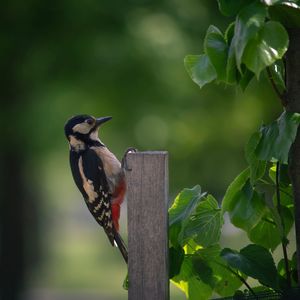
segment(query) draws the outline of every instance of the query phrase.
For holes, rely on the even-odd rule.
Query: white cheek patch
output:
[[[90,129],[91,131],[91,126],[87,123],[81,123],[76,125],[72,128],[73,132],[77,132],[83,134],[85,134],[89,133]]]
[[[90,139],[94,140],[95,141],[100,141],[98,135],[98,130],[93,130],[95,131],[92,131],[90,135]]]

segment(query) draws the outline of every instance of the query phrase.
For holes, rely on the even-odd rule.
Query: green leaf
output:
[[[280,23],[272,21],[268,21],[258,32],[253,39],[249,40],[242,57],[242,61],[246,64],[247,68],[256,74],[257,78],[259,78],[260,73],[264,68],[273,64],[276,60],[281,59],[287,50],[289,42],[288,34],[285,29]]]
[[[250,181],[247,181],[243,188],[238,192],[232,200],[231,206],[229,212],[230,219],[233,225],[244,230],[248,232],[255,226],[256,226],[261,219],[267,209],[264,201],[257,192],[253,191],[251,186]]]
[[[284,277],[286,278],[285,260],[283,259],[281,259],[277,265],[278,274],[279,274]],[[291,260],[288,260],[289,264],[290,267],[292,262],[291,261]]]
[[[125,278],[123,282],[123,285],[122,286],[124,290],[128,290],[129,286],[129,284],[128,273],[127,273]]]
[[[236,76],[237,72],[236,65],[235,57],[234,46],[232,42],[234,36],[235,28],[235,22],[232,22],[227,28],[225,32],[225,39],[228,46],[228,50],[226,66],[226,80],[227,84],[234,84],[236,81]]]
[[[205,195],[205,193],[201,193],[201,186],[197,185],[191,189],[184,189],[178,194],[169,210],[169,238],[173,246],[178,246],[178,237],[181,231],[182,223],[189,219],[191,214],[195,209],[198,203]]]
[[[259,143],[262,136],[261,132],[255,132],[250,138],[246,146],[245,151],[245,156],[250,168],[250,178],[251,184],[254,184],[254,182],[261,178],[262,178],[265,173],[266,167],[266,161],[260,160],[256,157],[255,150],[256,148]]]
[[[214,245],[210,247],[198,250],[192,255],[185,256],[181,269],[180,274],[179,274],[171,280],[174,284],[184,291],[188,299],[198,300],[201,299],[210,299],[213,290],[222,296],[228,296],[233,294],[235,290],[241,286],[242,284],[238,278],[227,269],[226,262],[219,256],[221,250],[219,245]]]
[[[248,234],[249,239],[254,243],[258,244],[273,251],[275,250],[277,246],[281,243],[282,235],[281,231],[277,224],[276,224],[274,215],[269,211],[267,211],[260,221]],[[294,219],[292,214],[285,206],[282,210],[283,217],[285,225],[285,234],[288,234],[292,226]]]
[[[280,188],[287,187],[291,185],[291,181],[289,175],[289,170],[288,165],[282,164],[280,164],[279,173],[279,178]],[[273,163],[270,168],[269,171],[269,176],[274,183],[276,183],[276,171],[277,167],[275,163]]]
[[[289,288],[287,282],[286,278],[287,278],[285,263],[285,259],[281,259],[278,264],[277,267],[278,273],[280,276],[281,277],[280,284],[281,289],[286,290]],[[293,265],[294,265],[293,260],[288,260],[289,267],[291,274],[292,275],[293,275],[293,271],[296,271]],[[294,280],[293,276],[291,276],[292,283],[292,287],[297,287],[298,285],[297,280]],[[297,299],[300,297],[295,298],[291,297],[293,298],[285,298],[288,299]]]
[[[176,223],[171,226],[169,226],[169,239],[170,243],[173,247],[177,247],[181,245],[179,245],[178,237],[181,231],[181,223]]]
[[[282,60],[278,60],[269,67],[271,73],[271,77],[277,87],[280,92],[281,93],[282,93],[286,90],[285,81],[285,67]]]
[[[213,273],[217,281],[215,285],[214,291],[218,294],[223,297],[227,297],[232,296],[237,289],[241,287],[243,283],[242,282],[237,276],[228,270],[225,266],[226,264],[224,260],[220,257],[219,258],[211,262],[210,264],[212,267]],[[247,276],[242,276],[245,277]]]
[[[235,196],[243,187],[250,176],[250,172],[249,168],[247,168],[235,178],[233,182],[231,183],[227,189],[222,201],[222,210],[223,214],[224,212],[232,209],[232,201]]]
[[[207,284],[206,284],[200,280],[195,271],[193,266],[192,257],[190,256],[186,256],[182,264],[180,274],[174,277],[171,281],[185,293],[186,297],[190,300],[209,299],[212,294],[212,288]]]
[[[210,61],[209,57],[205,54],[201,54],[203,55],[187,55],[184,60],[184,64],[187,71],[194,82],[200,86],[201,89],[205,84],[206,84],[211,82],[217,78],[217,74],[215,69]]]
[[[269,13],[272,20],[278,21],[282,23],[285,27],[291,28],[300,27],[300,7],[298,2],[298,4],[286,1],[281,1],[276,5],[269,7]]]
[[[237,77],[237,71],[235,55],[234,44],[234,39],[232,39],[230,45],[228,55],[226,70],[226,80],[228,84],[232,84],[236,83]]]
[[[188,219],[193,211],[196,207],[199,201],[203,198],[205,194],[201,193],[201,186],[197,185],[191,189],[186,188],[181,191],[176,197],[172,205],[169,209],[169,225],[171,226],[175,224],[181,224],[184,220]]]
[[[195,241],[191,240],[183,247],[183,248],[185,252],[185,254],[193,254],[198,250],[202,248],[202,246],[197,244]]]
[[[209,299],[211,299],[210,298],[212,294],[212,290],[210,286],[204,283],[197,278],[199,277],[194,276],[188,279],[187,285],[186,296],[187,296],[189,300]]]
[[[213,25],[210,25],[207,30],[205,38],[207,37],[207,35],[215,33],[216,34],[221,35],[223,36],[222,32],[217,27]]]
[[[218,203],[213,196],[209,195],[205,199],[197,205],[196,209],[189,219],[185,223],[182,228],[182,231],[179,237],[180,243],[183,245],[191,239],[192,239],[198,244],[206,247],[217,243],[219,240],[221,232],[221,226],[223,222],[221,213],[221,209],[219,208]]]
[[[248,236],[251,242],[258,244],[268,249],[275,250],[278,245],[279,245],[281,241],[281,237],[280,236],[279,231],[274,221],[270,212],[265,214],[261,221],[248,233]]]
[[[247,69],[243,72],[242,70],[242,74],[241,77],[239,81],[239,84],[243,91],[245,91],[245,90],[253,78],[254,77],[254,73],[249,70],[246,68]]]
[[[224,38],[225,36],[225,42],[226,40],[227,44],[230,44],[234,35],[235,27],[235,22],[231,22],[233,23],[230,23],[225,32]]]
[[[273,224],[274,223],[275,223],[277,231],[278,231],[280,238],[281,241],[285,241],[288,233],[293,223],[293,216],[288,208],[281,205],[280,208],[281,212],[281,216],[279,213],[279,210],[277,202],[278,202],[277,197],[277,193],[275,193],[275,191],[270,193],[267,189],[264,195],[264,199],[271,213],[271,218],[270,216],[269,220],[271,219]],[[270,195],[273,194],[273,195],[271,199]],[[287,226],[283,226],[283,224],[284,223]],[[282,222],[282,217],[283,219],[283,223]],[[271,189],[275,189],[275,187],[273,188]]]
[[[172,247],[170,248],[169,249],[169,277],[170,279],[179,274],[181,269],[181,266],[183,262],[184,258],[184,250],[180,247],[175,247],[177,248]]]
[[[259,159],[263,160],[268,161],[276,160],[283,164],[288,164],[288,157],[290,148],[296,136],[298,126],[300,122],[300,114],[288,112],[284,112],[279,118],[268,126],[264,126],[260,129],[262,137],[255,151],[255,153]]]
[[[280,197],[281,201],[281,205],[285,206],[290,209],[293,214],[294,204],[294,200],[292,187],[288,172],[288,165],[280,165],[279,180]],[[270,167],[269,172],[269,178],[274,182],[272,183],[276,184],[276,164],[274,164]],[[273,203],[274,203],[278,202],[274,200]],[[274,197],[272,198],[275,198],[275,194]]]
[[[291,268],[293,269],[297,269],[297,251],[295,251],[292,256],[291,264]]]
[[[214,278],[212,269],[209,265],[207,261],[196,255],[192,255],[192,260],[194,271],[198,276],[201,281],[208,285],[213,289],[215,285],[215,278]]]
[[[265,6],[259,2],[255,2],[243,8],[238,15],[236,20],[235,29],[235,33],[232,41],[234,46],[236,61],[237,68],[241,71],[241,67],[242,59],[244,52],[250,40],[254,38],[257,32],[260,30],[264,23],[265,18],[267,14],[267,11]],[[250,67],[249,69],[253,71]]]
[[[228,16],[234,16],[245,6],[250,3],[251,3],[252,0],[218,0],[219,9],[223,15]]]
[[[217,73],[217,79],[222,81],[226,81],[226,68],[228,52],[228,47],[223,35],[220,30],[216,27],[212,25],[208,28],[207,33],[204,42],[205,52],[208,56]]]
[[[214,245],[209,247],[198,250],[195,254],[198,258],[207,263],[212,271],[212,275],[209,279],[209,282],[213,283],[213,287],[215,292],[224,297],[233,295],[236,290],[243,284],[238,278],[238,277],[228,270],[226,263],[220,256],[221,249],[219,245]],[[201,272],[202,272],[201,268],[197,272],[197,268],[195,270],[198,274],[201,279]]]
[[[206,261],[211,261],[218,258],[221,251],[220,245],[219,244],[215,244],[205,248],[201,248],[194,252],[194,253],[202,259]]]
[[[290,209],[291,213],[294,214],[294,203],[293,190],[291,185],[289,186],[280,188],[280,192],[281,204],[289,209]]]
[[[280,214],[279,213],[277,205],[276,208],[273,210],[271,210],[273,219],[276,224],[278,230],[281,238],[281,240],[285,240],[288,234],[291,229],[294,222],[294,216],[290,209],[289,209],[286,207],[281,205],[280,208]],[[280,215],[281,215],[283,219],[283,224],[282,223]]]
[[[276,278],[277,270],[272,256],[268,250],[261,246],[253,244],[251,244],[242,249],[238,252],[228,248],[222,249],[221,256],[232,268],[240,270],[243,273],[247,275],[260,281],[262,284],[270,287],[276,289],[278,286]]]

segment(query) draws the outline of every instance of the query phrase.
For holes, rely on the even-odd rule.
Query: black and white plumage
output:
[[[100,140],[98,136],[98,130],[101,124],[111,119],[111,117],[95,118],[88,115],[79,115],[68,120],[65,126],[65,133],[70,145],[70,164],[73,177],[76,184],[82,195],[89,210],[99,225],[102,226],[112,245],[116,243],[125,261],[127,262],[128,256],[126,246],[118,232],[119,226],[120,206],[125,197],[126,187],[124,172],[119,161]]]

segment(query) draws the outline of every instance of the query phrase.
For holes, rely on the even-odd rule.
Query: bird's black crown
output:
[[[76,125],[85,122],[90,119],[94,119],[95,118],[89,115],[77,115],[75,116],[74,116],[67,121],[64,127],[65,134],[68,139],[69,134],[70,135],[73,134],[73,130],[71,129]]]

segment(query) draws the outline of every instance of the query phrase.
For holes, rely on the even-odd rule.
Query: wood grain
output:
[[[128,188],[128,226],[129,272],[129,300],[169,300],[168,255],[168,152],[139,152],[128,154],[127,158],[128,166],[131,170],[126,173]]]

